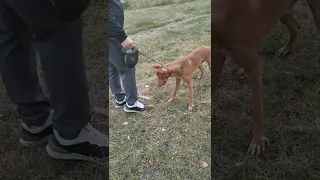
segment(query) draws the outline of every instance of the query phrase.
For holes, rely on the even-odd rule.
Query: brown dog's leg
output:
[[[203,76],[205,69],[201,66],[199,66],[199,68],[201,72],[201,74],[196,78],[198,79],[202,79],[203,77]]]
[[[188,110],[191,111],[192,111],[194,104],[193,105],[194,100],[193,95],[193,82],[191,77],[183,77],[184,81],[188,84],[189,96],[189,105]]]
[[[235,59],[246,71],[252,82],[253,105],[253,138],[248,150],[248,153],[252,155],[256,154],[259,155],[265,151],[265,142],[268,139],[264,137],[264,133],[263,106],[263,95],[262,72],[262,62],[259,58],[258,53],[248,48],[247,50],[243,49],[239,50],[235,57]]]
[[[292,13],[292,9],[291,9],[281,16],[280,20],[287,28],[289,30],[290,36],[289,40],[286,45],[285,45],[276,52],[276,56],[278,57],[282,56],[286,56],[293,52],[293,49],[294,43],[298,35],[299,31],[301,28],[300,24],[293,18]]]
[[[180,78],[176,78],[176,83],[174,91],[171,97],[168,101],[168,102],[172,102],[176,96],[178,90],[180,85],[181,79]]]
[[[211,93],[212,95],[215,94],[216,89],[220,80],[221,73],[226,59],[226,56],[221,53],[213,51],[213,58],[212,64],[213,70],[210,72],[212,72],[211,79]]]

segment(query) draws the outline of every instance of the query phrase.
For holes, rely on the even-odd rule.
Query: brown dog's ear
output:
[[[157,70],[163,66],[159,65],[154,65],[151,67],[155,70]]]
[[[166,73],[167,71],[165,68],[161,67],[162,68],[158,68],[157,71],[158,72],[162,73]]]
[[[161,65],[153,65],[152,68],[156,71],[161,73],[165,73],[166,71],[166,69]]]

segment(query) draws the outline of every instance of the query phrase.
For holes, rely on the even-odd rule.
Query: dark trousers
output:
[[[138,99],[138,95],[136,83],[136,73],[135,75],[136,68],[128,68],[124,60],[124,56],[120,42],[119,42],[115,40],[110,40],[109,38],[109,85],[112,93],[115,97],[116,101],[117,100],[121,102],[126,95],[126,101],[129,105],[133,105]],[[122,89],[121,85],[121,81],[122,81],[123,87]]]
[[[9,96],[16,105],[24,123],[30,126],[41,126],[46,120],[51,109],[54,109],[53,120],[53,128],[57,130],[62,137],[69,139],[75,138],[83,127],[90,121],[91,115],[89,107],[89,102],[87,84],[85,75],[83,55],[82,30],[82,19],[80,18],[72,22],[61,22],[58,17],[49,0],[0,0],[0,69],[2,78]],[[46,97],[39,85],[36,63],[35,48],[38,52],[45,81],[51,98]]]

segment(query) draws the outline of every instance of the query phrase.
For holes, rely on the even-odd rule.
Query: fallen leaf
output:
[[[146,162],[149,166],[153,166],[152,158],[150,157],[151,158],[147,158]]]
[[[128,122],[124,122],[123,125],[128,125]]]
[[[153,104],[149,104],[148,106],[150,109],[154,108],[154,105]]]
[[[209,166],[208,165],[206,162],[205,162],[201,160],[200,161],[200,166],[204,168]]]
[[[130,140],[131,139],[130,136],[128,136],[126,137]]]
[[[162,128],[162,132],[163,132],[167,129]]]
[[[146,88],[150,86],[146,85],[145,85]]]

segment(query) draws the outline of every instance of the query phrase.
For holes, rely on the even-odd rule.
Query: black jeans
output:
[[[8,93],[11,99],[17,106],[24,123],[30,126],[41,126],[46,120],[50,110],[54,109],[53,120],[53,128],[57,130],[62,137],[69,139],[75,138],[83,127],[90,121],[91,117],[89,106],[89,99],[84,67],[82,32],[82,18],[69,22],[61,22],[57,14],[51,5],[49,0],[0,0],[0,69],[2,78]],[[50,96],[50,101],[45,95],[40,87],[37,72],[37,67],[35,50],[39,52],[41,65],[44,77]]]

